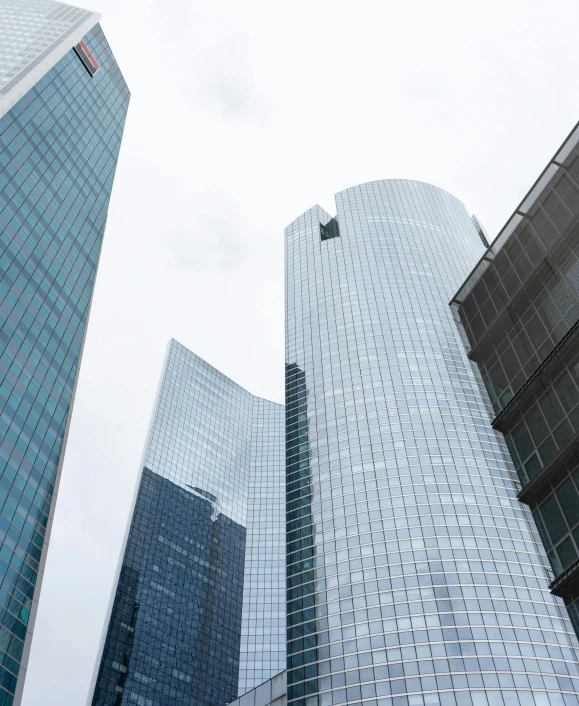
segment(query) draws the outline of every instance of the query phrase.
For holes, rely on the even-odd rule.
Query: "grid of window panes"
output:
[[[252,395],[173,339],[170,344],[163,387],[154,420],[145,460],[146,466],[186,489],[199,489],[215,498],[216,509],[240,524],[246,525],[248,476],[250,467],[253,400]]]
[[[579,348],[577,344],[578,338],[575,334],[561,350],[559,355],[552,358],[549,365],[545,367],[525,389],[511,409],[506,410],[500,421],[499,427],[503,433],[523,486],[537,476],[547,464],[553,460],[564,450],[579,431]]]
[[[447,303],[482,253],[481,239],[461,203],[444,191],[416,181],[378,181],[354,187],[337,195],[338,237],[322,240],[320,228],[331,216],[315,206],[286,229],[288,610],[288,702],[300,706],[340,704],[378,706],[497,706],[578,704],[577,641],[561,601],[545,590],[547,562],[530,514],[516,499],[516,477],[501,436],[490,428],[490,402],[467,358]]]
[[[239,634],[241,619],[245,538],[245,528],[223,514],[216,514],[214,502],[196,492],[188,491],[159,474],[144,468],[122,565],[92,705],[141,704],[145,706],[167,706],[175,704],[225,704],[235,696],[239,661]]]
[[[0,0],[0,93],[6,92],[48,52],[72,32],[79,25],[91,16],[91,12],[72,6],[46,0]]]
[[[287,698],[286,671],[284,670],[265,682],[259,685],[250,691],[241,696],[228,706],[287,706]]]
[[[458,314],[470,343],[470,356],[479,367],[496,412],[501,413],[497,428],[503,431],[522,484],[526,485],[565,447],[579,430],[579,378],[577,340],[579,321],[579,251],[574,213],[579,214],[578,191],[568,188],[568,175],[579,170],[579,155],[572,150],[566,160],[566,170],[559,182],[551,183],[547,192],[538,199],[528,220],[523,221],[497,253],[487,269],[460,306]],[[563,211],[566,219],[557,218],[558,228],[554,228],[551,217],[554,202]]]
[[[566,599],[575,628],[579,629],[575,602],[579,560],[578,548],[579,496],[575,491],[577,440],[579,433],[579,351],[577,347],[579,327],[579,250],[577,245],[579,206],[579,154],[575,129],[505,228],[483,261],[465,283],[453,301],[457,322],[462,324],[470,357],[478,365],[497,415],[493,426],[503,432],[522,485],[521,499],[530,505],[550,560],[555,580],[551,590]]]
[[[128,90],[101,29],[97,25],[85,38],[103,69],[92,79],[72,50],[0,120],[0,506],[0,704],[12,704],[25,638],[29,641],[32,632],[29,617],[39,577],[39,567],[74,388],[129,97]]]
[[[239,682],[238,694],[243,694],[268,680],[285,669],[286,656],[285,643],[285,526],[284,515],[285,499],[284,406],[258,398],[254,398],[249,482],[245,570]]]
[[[571,447],[557,465],[557,471],[534,494],[529,504],[548,555],[555,577],[579,561],[579,461],[576,448]]]
[[[486,262],[486,269],[472,287],[458,307],[459,318],[464,327],[470,346],[470,357],[477,362],[497,414],[508,403],[566,334],[579,320],[579,254],[577,218],[579,211],[579,150],[576,146],[556,158],[562,162],[543,185],[543,189],[509,236]]]
[[[496,412],[500,412],[579,319],[579,247],[576,242],[578,231],[574,228],[547,260],[542,260],[525,286],[514,300],[506,299],[501,319],[491,327],[487,335],[470,354],[478,363]],[[502,258],[502,249],[496,259]],[[508,250],[508,242],[504,249]]]
[[[579,635],[579,597],[577,594],[577,587],[575,587],[575,593],[572,598],[568,601],[566,601],[566,606],[577,635]]]
[[[258,678],[267,679],[279,671],[280,651],[284,655],[283,555],[284,533],[282,514],[283,492],[283,406],[256,398],[177,342],[171,341],[145,457],[145,464],[93,691],[93,706],[115,706],[135,703],[144,706],[169,706],[175,704],[224,705],[237,697],[241,675],[246,683]]]

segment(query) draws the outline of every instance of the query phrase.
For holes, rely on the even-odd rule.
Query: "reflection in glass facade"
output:
[[[579,126],[576,126],[480,262],[453,299],[452,306],[467,342],[469,358],[477,364],[492,401],[495,415],[493,426],[504,434],[522,485],[519,498],[530,506],[550,561],[552,570],[551,591],[565,600],[576,630],[579,634],[579,434],[579,155]]]
[[[287,687],[286,680],[287,672],[284,671],[247,692],[230,704],[230,706],[287,706]]]
[[[0,705],[5,706],[20,702],[45,558],[65,440],[112,187],[130,94],[101,28],[97,24],[84,38],[102,69],[92,78],[71,48],[0,120]],[[50,3],[56,11],[60,4]]]
[[[398,180],[363,184],[338,193],[335,219],[316,205],[286,228],[287,358],[288,703],[303,706],[339,704],[377,706],[567,706],[579,704],[578,643],[563,605],[546,590],[546,560],[529,512],[516,499],[516,474],[501,436],[489,426],[490,403],[466,354],[447,303],[483,252],[480,235],[460,202],[444,191],[424,183]]]
[[[140,706],[207,705],[225,704],[281,671],[285,666],[284,575],[283,547],[285,542],[283,519],[284,487],[284,407],[252,395],[178,343],[171,341],[144,461],[144,466],[91,701],[92,706],[117,706],[136,703]]]

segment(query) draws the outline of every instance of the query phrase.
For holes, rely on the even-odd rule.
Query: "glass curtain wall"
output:
[[[447,192],[425,183],[395,180],[363,184],[338,193],[335,219],[316,205],[286,228],[287,358],[288,703],[297,706],[359,705],[382,706],[570,706],[579,703],[578,645],[562,602],[546,590],[546,559],[529,513],[516,499],[516,475],[501,436],[490,428],[491,405],[481,381],[469,362],[447,303],[485,250],[478,233],[462,204]]]
[[[247,497],[247,529],[246,544],[238,694],[242,695],[260,685],[285,669],[286,658],[285,641],[286,634],[284,577],[285,573],[285,533],[284,510],[285,506],[284,469],[285,462],[283,433],[285,418],[283,406],[254,396],[251,437],[251,450]]]
[[[252,395],[176,341],[171,341],[144,461],[144,466],[100,659],[89,703],[93,706],[170,706],[181,705],[222,706],[280,672],[285,662],[283,583],[284,407]]]

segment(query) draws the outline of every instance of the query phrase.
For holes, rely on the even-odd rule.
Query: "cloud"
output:
[[[241,265],[247,255],[247,246],[239,236],[239,232],[243,225],[233,206],[225,207],[226,199],[212,208],[207,208],[197,215],[186,230],[181,227],[172,230],[166,237],[165,244],[171,258],[169,266],[180,272],[205,272],[209,270],[226,270]]]
[[[223,117],[228,118],[250,117],[262,120],[269,112],[266,98],[264,92],[260,90],[255,81],[255,73],[252,65],[249,38],[240,32],[231,32],[217,42],[193,55],[192,61],[198,62],[198,77],[200,81],[202,97],[210,100]]]

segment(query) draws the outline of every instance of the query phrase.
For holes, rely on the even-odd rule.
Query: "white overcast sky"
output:
[[[430,182],[458,196],[494,237],[579,117],[578,0],[292,0],[96,0],[89,8],[103,13],[102,25],[132,93],[94,298],[25,691],[24,706],[84,706],[125,529],[166,345],[172,336],[253,393],[283,402],[283,227],[315,203],[334,213],[334,193],[357,183],[384,178],[409,178]]]

